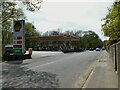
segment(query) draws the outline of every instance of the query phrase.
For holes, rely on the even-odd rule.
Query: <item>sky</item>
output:
[[[113,5],[114,0],[43,0],[40,10],[39,10],[35,12],[25,11],[25,13],[27,17],[28,21],[34,24],[38,32],[43,32],[43,33],[47,31],[57,30],[59,27],[64,33],[64,31],[69,30],[75,31],[79,30],[86,31],[91,30],[98,34],[101,39],[104,40],[108,39],[108,37],[104,37],[104,35],[102,31],[101,30],[101,24],[104,22],[100,20],[103,19],[106,15],[108,12],[108,7],[111,7],[112,3]]]

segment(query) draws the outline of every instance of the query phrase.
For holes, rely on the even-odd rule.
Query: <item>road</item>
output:
[[[26,60],[20,64],[4,64],[3,67],[3,87],[12,87],[25,88],[36,87],[51,88],[59,88],[57,87],[64,88],[69,88],[73,87],[74,83],[76,82],[78,78],[96,59],[99,56],[100,52],[98,51],[84,51],[86,52],[74,53],[70,53],[64,54],[62,53],[50,56],[51,55],[42,57],[35,56],[33,59],[29,60]]]

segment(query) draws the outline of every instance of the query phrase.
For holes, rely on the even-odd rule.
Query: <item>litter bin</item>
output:
[[[32,55],[32,48],[29,48],[28,51],[29,54]]]

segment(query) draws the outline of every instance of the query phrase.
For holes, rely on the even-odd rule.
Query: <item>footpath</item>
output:
[[[118,79],[117,72],[114,71],[113,61],[109,58],[109,53],[108,55],[107,51],[104,50],[100,56],[97,63],[92,71],[89,76],[86,82],[83,87],[83,90],[87,89],[88,88],[116,88],[117,90],[118,86]]]

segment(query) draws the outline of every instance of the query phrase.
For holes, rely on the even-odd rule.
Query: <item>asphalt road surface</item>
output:
[[[74,53],[70,53],[64,54],[62,53],[50,56],[39,57],[37,56],[30,60],[26,60],[23,62],[19,64],[9,64],[4,63],[3,66],[3,87],[9,87],[26,88],[31,88],[29,87],[36,88],[40,88],[38,87],[47,88],[69,88],[73,87],[74,84],[77,80],[80,75],[93,63],[100,54],[100,52],[98,51],[86,51],[84,52]]]

